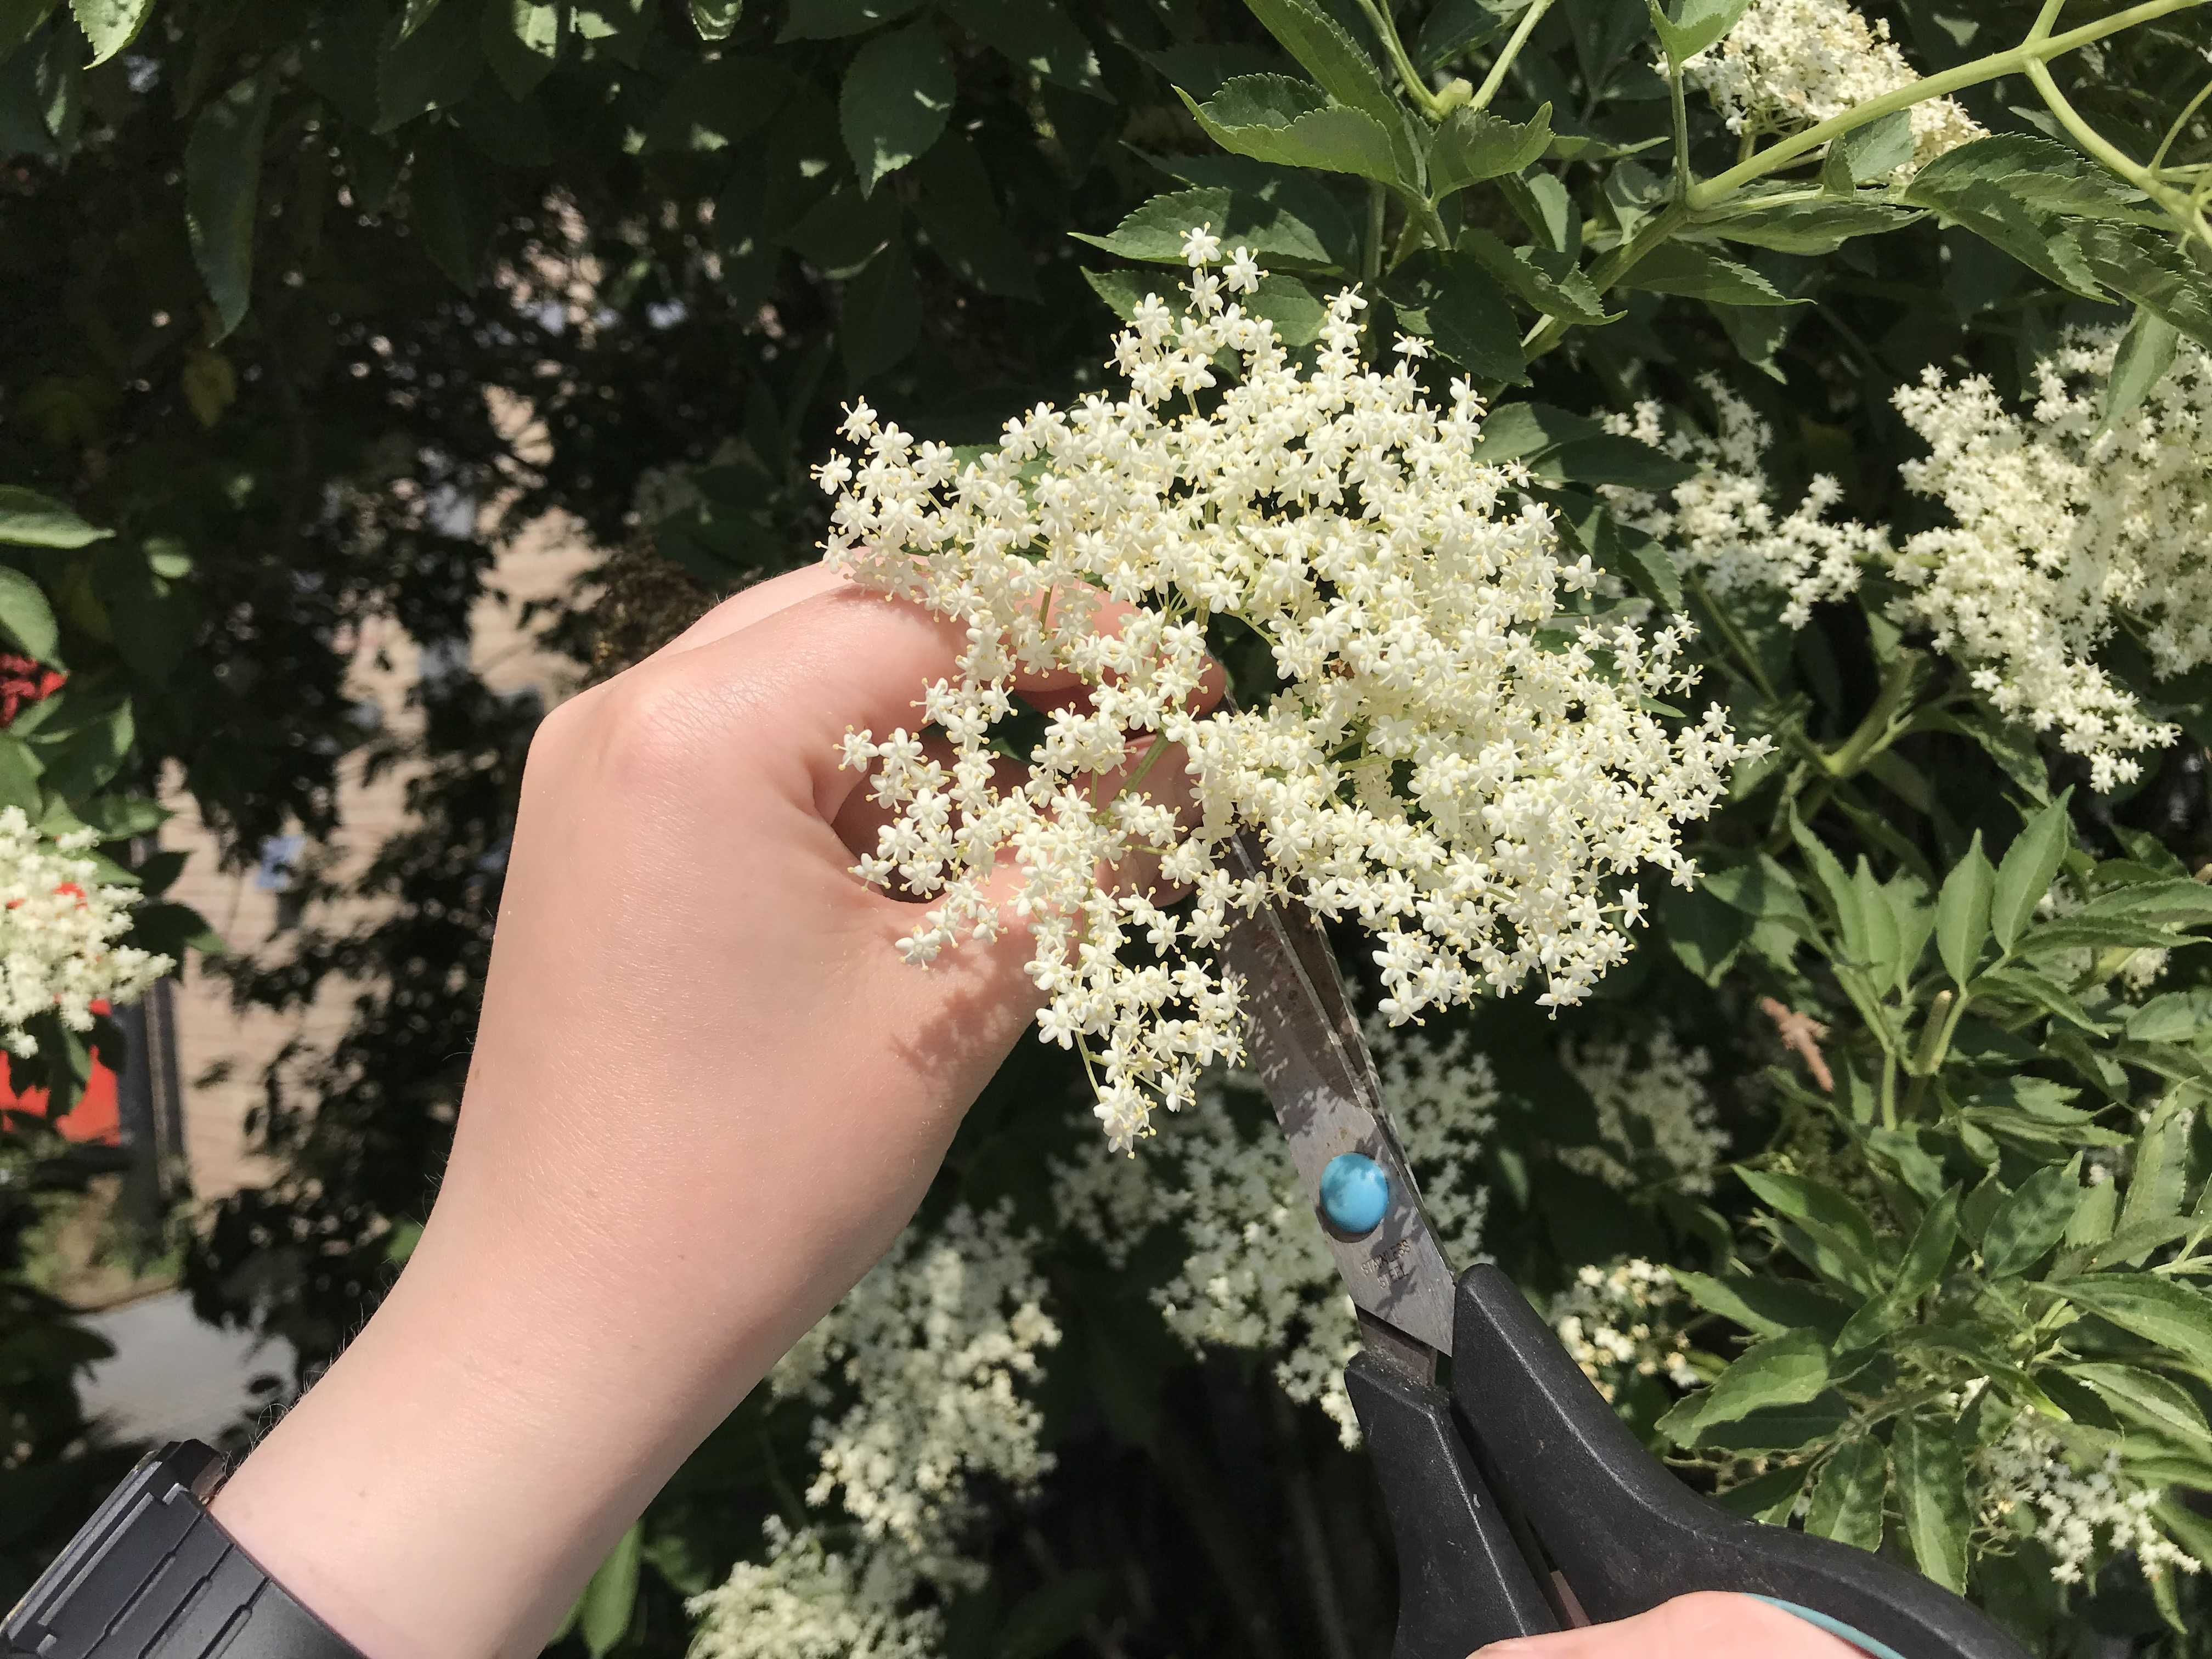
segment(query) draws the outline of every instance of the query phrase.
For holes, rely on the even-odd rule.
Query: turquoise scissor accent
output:
[[[1756,1595],[1755,1598],[1780,1608],[1852,1644],[1875,1659],[1905,1659],[1895,1649],[1826,1614],[1777,1597]]]

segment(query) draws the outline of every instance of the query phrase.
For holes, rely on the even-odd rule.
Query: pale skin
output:
[[[915,724],[918,688],[953,671],[957,629],[811,568],[766,582],[725,603],[652,659],[557,708],[532,743],[473,1060],[451,1161],[419,1245],[382,1307],[322,1380],[248,1457],[214,1501],[215,1516],[278,1580],[373,1659],[516,1659],[537,1653],[600,1559],[688,1454],[889,1246],[918,1206],[965,1110],[1035,1012],[1020,927],[916,969],[892,947],[913,911],[849,875],[854,843],[874,834],[861,778],[837,765],[844,731]],[[1856,1650],[1754,1601],[1703,1595],[1618,1625],[1495,1645],[1497,1659],[1842,1659]]]

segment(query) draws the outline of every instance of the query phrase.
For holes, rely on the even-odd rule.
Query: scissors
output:
[[[1493,1265],[1475,1264],[1455,1279],[1425,1216],[1326,937],[1304,908],[1272,903],[1237,917],[1224,945],[1225,966],[1243,981],[1250,1054],[1356,1309],[1364,1346],[1344,1375],[1382,1492],[1398,1552],[1401,1603],[1392,1659],[1463,1659],[1487,1643],[1627,1617],[1689,1591],[1735,1591],[1762,1597],[1883,1659],[2026,1659],[2021,1649],[1972,1607],[1926,1579],[1850,1546],[1736,1516],[1684,1486],[1619,1419],[1509,1279]],[[1257,848],[1247,836],[1232,844],[1243,875],[1260,873]],[[1451,1361],[1449,1394],[1436,1380],[1444,1358]]]

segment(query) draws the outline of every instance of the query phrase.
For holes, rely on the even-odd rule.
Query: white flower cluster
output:
[[[1846,0],[1756,0],[1723,41],[1685,63],[1685,76],[1708,94],[1732,131],[1751,137],[1814,125],[1857,105],[1904,88],[1919,78],[1892,39],[1887,21],[1870,21]],[[1923,100],[1911,106],[1914,170],[1950,149],[1983,136],[1984,131],[1952,97]]]
[[[1665,1028],[1658,1028],[1644,1042],[1598,1041],[1568,1045],[1560,1055],[1565,1066],[1589,1092],[1595,1105],[1601,1144],[1564,1149],[1559,1157],[1566,1165],[1623,1192],[1662,1186],[1697,1196],[1711,1193],[1714,1171],[1729,1144],[1712,1099],[1711,1060],[1704,1049],[1682,1046]]]
[[[82,855],[97,842],[97,833],[87,829],[52,840],[42,837],[19,807],[10,806],[0,811],[0,1046],[23,1058],[38,1054],[37,1039],[25,1028],[36,1016],[52,1012],[73,1031],[91,1029],[95,1000],[117,1004],[134,1000],[174,965],[170,958],[113,943],[131,927],[131,910],[141,896],[135,888],[99,882],[97,863]]]
[[[1984,1521],[1998,1525],[2021,1505],[2035,1512],[2034,1535],[2055,1558],[2051,1576],[2060,1583],[2081,1583],[2106,1559],[2132,1553],[2144,1577],[2155,1579],[2169,1570],[2194,1575],[2203,1565],[2159,1528],[2154,1510],[2161,1495],[2160,1489],[2142,1487],[2121,1476],[2117,1452],[2085,1474],[2075,1468],[2060,1441],[2033,1412],[2023,1411],[2002,1439],[1984,1454],[1986,1479],[1982,1504]]]
[[[1208,1074],[1173,1140],[1136,1162],[1101,1147],[1055,1176],[1058,1207],[1072,1226],[1118,1264],[1153,1225],[1173,1225],[1190,1247],[1182,1267],[1156,1294],[1169,1328],[1194,1351],[1215,1345],[1276,1354],[1275,1379],[1293,1401],[1319,1403],[1348,1447],[1358,1443],[1358,1424],[1341,1381],[1342,1366],[1359,1348],[1352,1305],[1285,1141],[1249,1076]],[[1367,1030],[1388,1105],[1440,1240],[1455,1261],[1476,1255],[1488,1194],[1479,1183],[1476,1162],[1498,1103],[1493,1073],[1463,1031],[1439,1037],[1395,1035],[1372,1020]]]
[[[975,1484],[989,1479],[1017,1492],[1032,1490],[1053,1465],[1040,1443],[1042,1417],[1024,1394],[1060,1332],[1042,1307],[1046,1287],[1031,1259],[1032,1240],[1013,1232],[1004,1208],[980,1214],[963,1206],[928,1234],[911,1227],[884,1259],[781,1362],[768,1381],[778,1395],[804,1396],[823,1410],[814,1429],[818,1470],[805,1499],[825,1516],[821,1524],[795,1530],[778,1518],[765,1524],[766,1559],[738,1563],[724,1585],[695,1600],[695,1659],[932,1659],[941,1644],[942,1620],[933,1598],[981,1583],[985,1570],[960,1547],[980,1514]],[[853,1525],[833,1522],[832,1500]],[[829,1540],[842,1533],[853,1541],[834,1549]]]
[[[1698,469],[1663,498],[1613,487],[1606,489],[1622,520],[1666,543],[1680,566],[1699,579],[1717,599],[1743,592],[1775,592],[1785,597],[1782,621],[1795,629],[1808,623],[1814,605],[1847,599],[1858,585],[1863,566],[1887,553],[1887,538],[1877,529],[1827,516],[1842,495],[1841,485],[1827,474],[1814,476],[1798,505],[1778,514],[1764,465],[1772,442],[1772,429],[1744,400],[1711,374],[1698,382],[1716,408],[1717,430],[1711,434],[1686,426],[1668,430],[1657,402],[1642,401],[1630,416],[1611,415],[1607,424],[1616,434],[1636,437]]]
[[[1354,916],[1371,936],[1393,1021],[1540,979],[1546,1005],[1572,1004],[1626,954],[1638,906],[1622,882],[1647,866],[1692,880],[1678,828],[1712,810],[1735,763],[1760,747],[1737,742],[1717,706],[1685,729],[1651,711],[1692,686],[1682,624],[1649,634],[1573,613],[1569,601],[1598,580],[1587,559],[1565,560],[1548,512],[1521,493],[1522,471],[1473,460],[1482,406],[1465,380],[1437,410],[1414,373],[1423,343],[1401,338],[1391,373],[1360,363],[1358,294],[1336,296],[1310,370],[1240,301],[1261,275],[1247,253],[1194,229],[1182,312],[1150,295],[1115,346],[1127,395],[1037,408],[1007,423],[1001,443],[969,463],[854,405],[842,432],[858,448],[817,471],[836,502],[825,556],[870,587],[915,599],[967,628],[957,678],[927,688],[924,718],[948,740],[949,762],[915,732],[849,733],[845,763],[873,772],[873,798],[895,813],[857,873],[933,902],[902,947],[917,963],[1001,925],[994,877],[1019,878],[1013,908],[1032,933],[1042,1035],[1085,1053],[1109,1139],[1122,1149],[1147,1131],[1154,1103],[1186,1104],[1204,1066],[1241,1051],[1237,994],[1213,958],[1233,908],[1287,894],[1328,917]],[[1258,707],[1200,712],[1210,631],[1265,642],[1279,685]],[[1008,781],[993,750],[1024,675],[1079,683],[1052,701],[1024,778]],[[1138,786],[1165,754],[1186,771],[1195,805],[1182,817]],[[1225,845],[1243,828],[1257,833],[1268,867],[1253,880],[1231,871]],[[1188,911],[1121,873],[1155,859],[1163,886],[1195,896]]]
[[[942,1646],[943,1617],[935,1608],[911,1607],[920,1581],[895,1551],[878,1549],[849,1555],[831,1551],[812,1528],[794,1532],[778,1518],[765,1524],[768,1559],[738,1563],[724,1584],[690,1601],[688,1608],[698,1621],[690,1649],[691,1659],[935,1659]]]
[[[1060,1329],[1042,1307],[1047,1287],[1031,1261],[1030,1241],[1014,1234],[1004,1209],[981,1214],[961,1207],[930,1234],[912,1229],[770,1376],[775,1390],[830,1403],[843,1388],[854,1396],[848,1409],[817,1425],[817,1474],[805,1496],[810,1505],[826,1505],[834,1497],[870,1539],[888,1538],[902,1547],[922,1577],[940,1584],[968,1583],[976,1571],[956,1547],[975,1508],[970,1483],[987,1477],[1018,1492],[1033,1488],[1052,1466],[1039,1443],[1041,1414],[1021,1390],[1039,1375],[1041,1355],[1059,1343]]]
[[[1949,380],[1937,368],[1896,395],[1897,408],[1933,452],[1902,467],[1907,486],[1942,502],[1953,523],[1910,538],[1895,560],[1895,574],[1910,587],[1899,615],[1934,631],[1938,647],[1971,665],[1975,686],[2001,714],[2056,737],[2062,748],[2087,758],[2100,791],[2140,776],[2139,752],[2173,743],[2177,729],[2151,718],[2094,658],[2123,621],[2136,624],[2156,674],[2173,677],[2212,662],[2212,353],[2185,342],[2171,369],[2134,413],[2101,432],[2105,387],[2113,368],[2117,335],[2079,332],[2037,365],[2033,410],[2009,410],[1986,378]]]
[[[1578,1366],[1608,1402],[1632,1376],[1664,1375],[1675,1387],[1687,1390],[1705,1381],[1690,1364],[1683,1324],[1692,1310],[1668,1267],[1632,1257],[1606,1267],[1583,1265],[1572,1285],[1555,1297],[1548,1311],[1554,1330]]]

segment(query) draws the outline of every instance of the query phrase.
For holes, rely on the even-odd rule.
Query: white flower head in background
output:
[[[1665,1028],[1657,1028],[1645,1042],[1592,1041],[1566,1047],[1561,1063],[1589,1092],[1595,1106],[1600,1144],[1563,1149],[1559,1158],[1567,1166],[1624,1192],[1664,1187],[1699,1197],[1712,1192],[1714,1171],[1729,1144],[1712,1097],[1711,1057],[1701,1048],[1683,1047]]]
[[[1894,397],[1899,412],[1932,451],[1901,467],[1907,488],[1941,502],[1952,522],[1911,537],[1895,556],[1894,573],[1910,590],[1896,608],[1899,619],[1931,629],[1938,647],[1968,666],[1976,689],[2000,714],[2046,733],[2090,764],[2094,786],[2104,791],[2141,776],[2141,752],[2174,743],[2178,728],[2152,718],[2095,656],[2124,623],[2138,633],[2154,675],[2172,678],[2212,662],[2212,352],[2184,341],[2170,369],[2133,412],[2104,431],[2104,405],[2118,335],[2077,332],[2035,368],[2032,407],[2010,408],[1984,377],[1950,380],[1937,368]]]
[[[1845,0],[1756,0],[1722,41],[1685,62],[1685,78],[1707,93],[1731,131],[1753,137],[1813,126],[1863,102],[1899,90],[1921,78],[1891,38],[1887,21],[1872,21]],[[1954,99],[1939,96],[1909,106],[1914,152],[1904,174],[1985,133]]]
[[[689,1610],[699,1622],[690,1650],[694,1659],[936,1659],[941,1650],[945,1620],[934,1607],[913,1606],[920,1584],[918,1577],[896,1550],[878,1547],[833,1552],[813,1529],[796,1531],[773,1516],[764,1526],[767,1559],[739,1562],[724,1583],[690,1601]]]
[[[2033,1411],[2023,1409],[2002,1440],[1982,1454],[1986,1475],[1982,1505],[1985,1522],[2002,1527],[2017,1509],[2030,1512],[2034,1536],[2051,1553],[2051,1577],[2062,1584],[2081,1584],[2115,1556],[2132,1555],[2144,1577],[2155,1580],[2171,1570],[2195,1575],[2203,1565],[2160,1531],[2154,1511],[2164,1492],[2124,1477],[2117,1451],[2078,1468],[2051,1424]]]
[[[1187,1105],[1204,1066],[1240,1053],[1239,996],[1213,956],[1235,910],[1285,896],[1368,933],[1392,1022],[1537,981],[1545,1005],[1574,1004],[1629,951],[1622,884],[1646,868],[1691,881],[1679,829],[1713,810],[1735,763],[1764,746],[1736,740],[1717,705],[1687,724],[1654,711],[1693,688],[1684,623],[1649,630],[1577,611],[1598,573],[1564,554],[1547,510],[1522,494],[1520,470],[1474,459],[1483,408],[1464,380],[1437,409],[1406,353],[1388,373],[1362,364],[1358,293],[1338,295],[1309,368],[1233,295],[1258,280],[1257,267],[1200,227],[1185,244],[1192,271],[1181,312],[1148,296],[1114,346],[1127,394],[1032,409],[972,460],[852,406],[842,430],[854,449],[817,469],[835,502],[825,557],[862,583],[960,621],[969,635],[956,678],[916,691],[933,734],[851,732],[843,752],[894,816],[856,872],[930,902],[902,946],[916,963],[999,930],[1005,898],[1030,932],[1043,1035],[1084,1054],[1109,1142],[1121,1149],[1148,1132],[1154,1107]],[[1263,647],[1276,686],[1254,708],[1200,709],[1214,635]],[[996,752],[1024,673],[1078,684],[1047,714],[1020,781],[1007,781]],[[1182,772],[1193,805],[1180,816],[1141,785],[1161,759]],[[1231,870],[1226,844],[1242,829],[1257,836],[1267,867],[1252,879]],[[1160,888],[1115,876],[1156,860]]]
[[[131,928],[137,889],[99,881],[99,865],[85,855],[99,837],[88,829],[50,840],[42,836],[19,807],[0,809],[0,1043],[17,1056],[34,1056],[39,1046],[26,1025],[42,1013],[55,1012],[68,1029],[82,1032],[93,1027],[94,1002],[124,1003],[133,1000],[174,965],[169,958],[114,943]]]
[[[1553,1298],[1548,1314],[1556,1334],[1583,1373],[1609,1403],[1633,1377],[1663,1376],[1678,1389],[1692,1389],[1705,1380],[1690,1365],[1685,1326],[1696,1312],[1668,1267],[1632,1257],[1606,1266],[1585,1265],[1573,1285]]]

